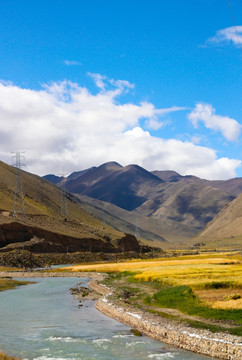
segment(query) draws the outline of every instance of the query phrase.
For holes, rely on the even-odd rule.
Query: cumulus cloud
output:
[[[232,159],[218,159],[216,153],[213,149],[197,146],[189,142],[184,142],[173,139],[167,140],[152,136],[146,128],[146,132],[142,127],[143,120],[148,121],[154,119],[160,122],[160,117],[171,112],[180,110],[180,108],[157,109],[153,104],[146,102],[138,104],[118,102],[117,97],[123,94],[133,87],[129,82],[109,80],[101,76],[95,78],[100,90],[97,94],[93,94],[86,88],[68,81],[46,85],[40,90],[24,89],[9,83],[0,82],[0,159],[10,164],[10,151],[26,150],[25,157],[28,171],[42,175],[49,173],[67,173],[102,164],[103,162],[115,160],[124,165],[136,163],[149,170],[162,169],[172,169],[184,174],[193,174],[207,178],[225,178],[234,177],[236,168],[241,165],[241,161]]]
[[[239,138],[241,130],[241,125],[235,120],[226,116],[216,115],[215,110],[210,104],[202,103],[198,103],[193,111],[187,116],[194,126],[197,127],[199,121],[203,122],[206,128],[221,132],[224,137],[229,141],[235,141]]]
[[[236,26],[236,29],[234,26],[217,31],[215,36],[210,38],[206,41],[206,44],[214,45],[221,44],[226,44],[231,43],[236,46],[241,46],[242,42],[242,26]]]

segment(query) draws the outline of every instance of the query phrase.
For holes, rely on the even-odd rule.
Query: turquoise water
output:
[[[72,278],[40,278],[32,280],[36,283],[0,293],[0,349],[11,355],[26,359],[45,360],[69,359],[92,360],[96,359],[103,360],[123,359],[130,360],[158,359],[193,360],[212,359],[207,357],[180,350],[166,344],[156,341],[145,336],[135,337],[129,332],[130,328],[102,314],[95,309],[93,301],[83,301],[81,308],[78,300],[70,294],[69,289],[81,281],[85,287],[88,283],[88,279]]]

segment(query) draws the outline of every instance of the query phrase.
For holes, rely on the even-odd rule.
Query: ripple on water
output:
[[[157,360],[161,359],[163,360],[167,359],[171,359],[175,358],[175,354],[170,352],[165,352],[167,353],[152,354],[148,355],[148,358]]]
[[[101,345],[105,343],[110,343],[111,341],[112,340],[108,339],[103,338],[105,339],[99,338],[101,339],[96,339],[92,340],[93,343],[99,345]]]
[[[85,343],[86,341],[85,339],[78,337],[69,337],[55,336],[51,336],[46,340],[53,341],[59,341],[69,343],[74,343],[78,342],[81,343]]]
[[[118,335],[114,335],[113,338],[125,338],[132,337],[135,335],[129,334],[116,334]]]
[[[79,359],[71,358],[63,358],[57,357],[59,358],[54,357],[42,356],[38,357],[32,359],[34,360],[80,360],[80,357]]]

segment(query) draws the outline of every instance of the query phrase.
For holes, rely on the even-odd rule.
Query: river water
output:
[[[37,283],[18,287],[17,289],[0,292],[0,349],[10,355],[18,356],[24,359],[47,360],[95,360],[117,360],[121,359],[130,360],[136,359],[141,360],[157,359],[194,360],[207,360],[212,358],[180,350],[171,346],[146,337],[135,337],[130,332],[130,328],[102,314],[95,309],[93,301],[84,301],[81,307],[78,300],[70,294],[70,288],[81,282],[83,286],[87,286],[89,280],[77,278],[40,278],[31,280]]]

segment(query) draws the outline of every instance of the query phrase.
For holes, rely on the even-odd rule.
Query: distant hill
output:
[[[174,171],[167,170],[165,171],[152,171],[152,175],[153,174],[161,179],[165,181],[174,182],[181,181],[179,180],[185,179],[189,180],[198,179],[198,178],[192,175],[183,176],[178,173]]]
[[[219,212],[212,221],[208,223],[205,229],[194,239],[198,242],[213,244],[218,247],[225,244],[228,246],[236,247],[241,250],[242,246],[242,193],[240,195]]]
[[[210,182],[211,186],[215,187],[219,189],[228,193],[236,196],[242,193],[242,178],[236,178],[225,181],[212,181]]]
[[[99,251],[108,252],[131,250],[139,251],[140,247],[134,236],[126,235],[103,222],[87,211],[83,206],[81,201],[73,195],[68,192],[66,196],[68,216],[62,216],[60,210],[61,206],[62,190],[50,182],[38,176],[22,171],[21,176],[23,185],[25,209],[26,215],[24,219],[18,213],[15,219],[13,217],[13,204],[16,173],[16,169],[0,161],[0,251],[4,251],[13,248],[20,248],[28,249],[35,252],[60,252],[91,251],[95,252]],[[17,210],[20,210],[19,199],[17,199]],[[49,179],[56,180],[52,175]]]
[[[139,228],[153,233],[171,241],[177,241],[193,237],[201,231],[223,208],[227,204],[234,199],[238,192],[242,191],[242,178],[225,181],[208,181],[191,175],[183,176],[173,171],[158,171],[150,172],[137,165],[122,166],[115,162],[110,162],[97,167],[74,173],[65,179],[60,179],[57,185],[61,187],[65,183],[66,189],[80,197],[85,196],[85,201],[100,209],[105,208],[109,213],[123,221],[127,221],[137,228],[137,220],[139,224]],[[116,224],[119,229],[123,227]],[[97,204],[97,200],[102,203]]]
[[[216,180],[210,181],[205,179],[201,179],[195,176],[191,175],[189,175],[183,176],[173,171],[153,171],[152,173],[161,179],[165,181],[172,182],[177,182],[183,180],[190,182],[207,185],[221,190],[231,195],[236,196],[242,193],[242,178],[235,178],[227,180]]]
[[[132,165],[124,167],[114,162],[110,162],[102,165],[96,168],[92,168],[84,172],[78,177],[69,176],[65,183],[66,189],[72,193],[85,195],[104,201],[109,202],[122,208],[131,211],[140,206],[147,199],[139,192],[140,186],[149,188],[157,185],[162,181],[154,175],[142,168],[136,165]]]

